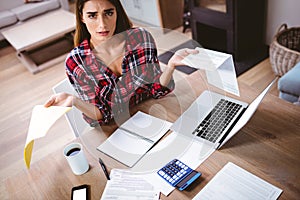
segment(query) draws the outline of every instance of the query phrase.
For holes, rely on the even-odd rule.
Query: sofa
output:
[[[0,3],[0,41],[4,40],[5,39],[1,32],[5,30],[13,27],[33,18],[39,17],[45,13],[50,12],[54,10],[59,9],[69,10],[69,4],[68,0],[36,0],[32,2],[29,1],[31,0],[1,0]]]
[[[300,105],[300,62],[299,62],[291,69],[281,77],[280,78],[278,82],[279,96],[281,98],[285,100],[295,104]]]

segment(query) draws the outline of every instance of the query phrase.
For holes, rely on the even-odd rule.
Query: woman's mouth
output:
[[[109,32],[110,31],[100,31],[102,32],[97,32],[98,35],[103,36],[108,36]]]

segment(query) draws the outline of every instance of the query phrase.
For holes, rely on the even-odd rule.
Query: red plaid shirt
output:
[[[93,104],[98,107],[104,119],[98,121],[91,119],[83,114],[86,121],[92,126],[107,123],[119,114],[123,112],[127,112],[130,107],[137,104],[142,101],[149,98],[159,98],[166,95],[174,89],[174,82],[172,79],[166,88],[159,83],[159,79],[162,73],[157,56],[157,49],[153,38],[149,32],[141,28],[133,28],[125,32],[126,39],[125,44],[125,54],[122,61],[122,76],[118,77],[98,58],[94,54],[89,44],[88,40],[84,40],[80,45],[72,50],[66,60],[66,70],[68,78],[82,100]]]

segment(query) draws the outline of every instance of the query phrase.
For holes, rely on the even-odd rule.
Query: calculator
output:
[[[183,190],[199,177],[201,176],[201,173],[194,170],[179,160],[178,159],[174,159],[167,164],[163,167],[157,172],[160,177],[161,177],[174,187],[175,187],[182,191]]]

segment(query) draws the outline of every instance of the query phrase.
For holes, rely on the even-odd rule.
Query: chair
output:
[[[278,82],[279,96],[281,98],[292,103],[298,104],[299,106],[300,102],[300,62],[299,62],[291,69],[280,78]]]
[[[75,107],[73,107],[73,109],[65,114],[65,116],[71,129],[73,133],[76,137],[79,137],[86,127],[88,127],[88,123],[83,119],[82,112]],[[78,96],[77,95],[77,94],[67,78],[66,78],[60,82],[53,87],[52,89],[55,94],[62,92],[64,92]]]

